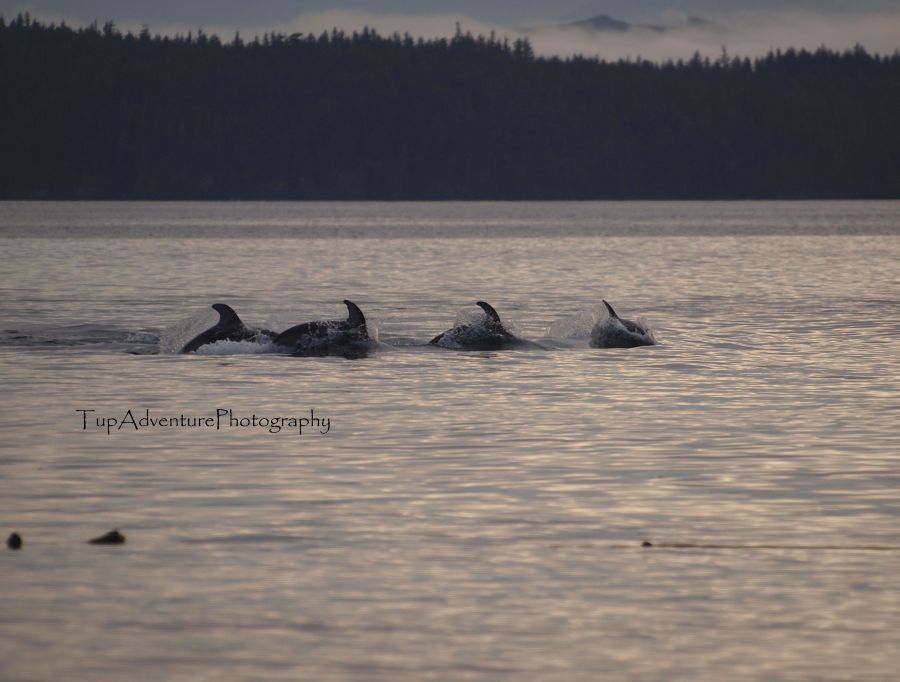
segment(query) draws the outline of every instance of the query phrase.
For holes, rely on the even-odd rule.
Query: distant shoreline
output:
[[[245,44],[237,35],[230,44],[203,33],[172,38],[119,32],[112,23],[79,29],[43,24],[21,15],[8,23],[0,18],[0,57],[17,67],[0,72],[7,105],[0,112],[5,151],[0,161],[0,199],[196,201],[572,201],[851,200],[900,198],[900,52],[887,57],[856,50],[778,51],[754,60],[727,56],[661,63],[536,57],[527,39],[508,40],[460,33],[450,39],[426,40],[397,35],[385,38],[370,29],[350,35],[337,31],[316,36],[268,34]]]

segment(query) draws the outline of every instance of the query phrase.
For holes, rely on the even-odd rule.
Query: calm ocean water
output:
[[[900,655],[900,202],[749,203],[488,203],[404,204],[189,203],[0,203],[0,429],[0,533],[21,532],[24,549],[0,551],[0,680],[655,680],[897,680]],[[345,318],[344,297],[357,302],[378,330],[381,347],[368,359],[293,358],[243,343],[184,357],[164,351],[188,329],[211,319],[210,303],[229,302],[247,322],[282,329],[304,320]],[[461,352],[419,347],[480,299],[489,301],[520,334],[553,347],[544,351]],[[627,350],[590,349],[582,337],[602,299],[652,326],[661,345]],[[219,409],[239,419],[316,416],[323,423],[305,428],[205,427],[97,427],[96,419],[124,419],[133,416],[215,418]],[[91,546],[84,541],[117,526],[129,539],[123,547]]]

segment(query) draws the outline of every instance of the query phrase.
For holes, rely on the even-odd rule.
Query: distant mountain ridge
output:
[[[684,24],[673,25],[651,24],[634,24],[614,18],[608,15],[597,15],[592,17],[567,23],[546,25],[521,29],[527,33],[537,33],[561,30],[578,30],[590,33],[600,33],[607,32],[626,33],[633,30],[648,31],[660,33],[686,28],[709,28],[722,29],[716,24],[699,16],[687,15]]]
[[[607,15],[599,15],[590,18],[576,21],[565,24],[559,26],[559,28],[574,28],[592,31],[604,31],[627,32],[635,28],[649,29],[658,32],[663,32],[667,30],[667,27],[660,25],[651,25],[631,24],[627,22],[616,19]]]

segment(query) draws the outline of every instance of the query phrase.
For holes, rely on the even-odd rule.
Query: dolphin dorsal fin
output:
[[[498,314],[494,308],[489,304],[483,301],[477,301],[475,304],[482,308],[491,322],[496,324],[502,326],[502,323]]]
[[[358,306],[349,300],[344,300],[343,303],[347,306],[349,314],[347,322],[352,327],[366,327],[366,321],[362,312]]]
[[[606,300],[602,300],[603,303],[607,309],[612,318],[620,319],[619,317],[612,307]]]
[[[212,305],[212,308],[218,312],[220,317],[218,324],[216,326],[230,327],[243,326],[243,323],[235,311],[227,304],[217,303]]]

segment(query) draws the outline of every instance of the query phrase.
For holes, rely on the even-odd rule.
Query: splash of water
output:
[[[205,330],[213,326],[218,321],[218,314],[209,307],[174,323],[161,332],[159,338],[159,347],[160,353],[169,354],[176,354],[190,340]]]
[[[546,328],[545,334],[547,337],[569,339],[583,339],[590,338],[593,329],[597,323],[608,317],[608,313],[602,305],[599,304],[582,310],[574,314],[554,322]]]

